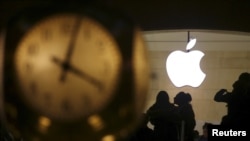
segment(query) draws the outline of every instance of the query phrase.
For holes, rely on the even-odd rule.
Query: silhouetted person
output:
[[[217,102],[224,102],[228,104],[229,103],[231,99],[233,94],[242,93],[244,93],[245,90],[244,89],[248,87],[248,86],[243,86],[248,84],[246,83],[249,83],[250,78],[250,74],[246,72],[242,73],[241,73],[237,81],[234,82],[232,86],[233,88],[232,92],[228,92],[226,89],[222,89],[217,92],[214,97],[214,100]],[[246,87],[244,88],[242,87]]]
[[[178,141],[178,125],[180,121],[178,116],[176,106],[175,108],[174,104],[170,103],[168,93],[165,91],[160,91],[157,96],[156,98],[156,102],[147,110],[147,115],[149,116],[151,124],[154,126],[154,141]]]
[[[194,129],[196,125],[195,116],[192,106],[190,103],[192,100],[192,98],[190,94],[188,93],[180,92],[175,96],[174,101],[174,102],[177,106],[178,104],[178,110],[181,117],[182,121],[184,121],[184,141],[194,141]],[[182,127],[180,127],[180,130],[182,130]]]
[[[152,129],[148,127],[149,118],[148,117],[145,113],[143,113],[141,118],[141,122],[138,127],[134,133],[131,137],[129,141],[154,141],[153,138],[153,131]]]
[[[226,115],[222,118],[221,125],[232,126],[239,126],[241,127],[246,125],[249,124],[249,118],[250,112],[249,108],[250,100],[250,74],[246,72],[242,73],[241,73],[237,81],[234,82],[232,92],[228,92],[224,89],[219,90],[216,94],[215,93],[214,100],[217,102],[223,102],[227,103],[228,110]]]

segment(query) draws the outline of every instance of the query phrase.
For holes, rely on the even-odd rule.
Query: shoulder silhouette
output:
[[[240,127],[248,125],[250,122],[249,123],[250,115],[250,109],[249,111],[250,103],[250,73],[246,72],[244,72],[239,75],[238,80],[235,81],[232,86],[233,88],[234,89],[230,92],[226,92],[228,91],[226,89],[222,89],[220,90],[215,94],[214,99],[217,102],[223,102],[227,103],[227,115],[226,115],[222,118],[221,125],[234,126],[240,126]]]
[[[184,128],[184,140],[187,141],[193,141],[194,139],[194,129],[196,125],[195,117],[195,113],[194,112],[191,104],[190,103],[192,100],[191,94],[183,92],[178,92],[174,99],[174,102],[177,106],[178,104],[178,111],[180,115],[182,118],[183,124],[182,128]]]
[[[170,103],[168,93],[165,91],[159,91],[159,92],[157,95],[155,103],[147,110],[147,115],[148,115],[150,119],[149,119],[151,123],[154,127],[154,140],[157,141],[166,141],[164,140],[173,141],[178,141],[178,132],[179,116],[177,110],[173,103]]]

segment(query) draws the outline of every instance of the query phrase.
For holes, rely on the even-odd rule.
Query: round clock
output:
[[[29,30],[29,32],[25,34],[18,44],[14,57],[14,63],[17,73],[17,78],[21,91],[22,96],[27,103],[36,110],[51,118],[67,120],[81,118],[92,113],[97,111],[106,106],[107,102],[109,102],[114,93],[116,87],[119,80],[121,67],[122,67],[122,58],[121,53],[115,40],[112,36],[101,24],[90,18],[86,17],[80,17],[68,14],[59,14],[45,19],[41,21]]]
[[[27,141],[32,140],[46,141],[55,140],[65,141],[72,140],[115,140],[128,136],[130,132],[134,129],[142,112],[146,95],[148,85],[149,71],[146,51],[144,41],[140,31],[130,19],[126,17],[113,12],[91,7],[52,9],[54,8],[36,8],[27,10],[28,12],[20,13],[10,21],[6,31],[5,53],[4,64],[4,102],[6,127],[13,133],[16,138],[22,138]],[[35,16],[31,13],[40,13]]]

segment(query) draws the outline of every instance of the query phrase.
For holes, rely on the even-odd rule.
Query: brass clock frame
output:
[[[54,6],[38,7],[31,7],[30,9],[26,9],[10,19],[7,27],[5,44],[4,57],[4,108],[5,116],[4,120],[7,128],[13,133],[16,138],[23,138],[28,141],[38,139],[42,141],[58,140],[62,141],[75,140],[99,140],[107,138],[113,138],[117,140],[125,138],[131,131],[133,131],[138,123],[138,119],[141,114],[140,111],[142,112],[147,91],[149,72],[147,62],[146,54],[141,55],[140,59],[144,59],[143,68],[139,69],[135,73],[135,56],[139,53],[134,53],[135,49],[136,39],[140,40],[138,44],[144,48],[143,40],[137,26],[133,20],[122,14],[102,7],[82,6],[71,7],[63,6]],[[90,17],[104,26],[114,38],[120,50],[122,58],[122,64],[119,81],[118,82],[117,87],[111,100],[102,110],[78,120],[67,122],[58,120],[54,120],[43,116],[25,104],[20,96],[20,88],[16,81],[17,73],[14,64],[14,56],[17,45],[26,32],[42,19],[55,14],[62,14],[64,13]],[[145,76],[142,83],[134,78],[140,79]],[[136,77],[134,73],[138,74],[141,72],[140,77]]]

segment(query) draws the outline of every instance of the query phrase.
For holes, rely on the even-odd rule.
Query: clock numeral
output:
[[[87,107],[91,107],[92,103],[91,105],[91,101],[89,97],[85,94],[82,95],[84,95],[83,98],[83,107],[84,113],[89,113],[89,108]]]
[[[46,104],[47,106],[51,106],[51,93],[47,92],[44,94],[45,105]]]
[[[25,66],[27,73],[30,73],[32,71],[33,67],[33,65],[31,65],[28,61]]]
[[[27,50],[29,55],[34,55],[38,53],[38,49],[39,49],[37,45],[35,44],[31,44],[28,46],[28,50]]]
[[[73,30],[73,28],[71,24],[62,24],[60,28],[60,29],[62,33],[62,34],[67,35],[71,35],[71,33]]]
[[[97,44],[99,51],[103,52],[104,50],[104,45],[103,47],[104,43],[102,41],[98,41]]]
[[[83,33],[84,38],[86,39],[90,39],[91,37],[90,31],[87,29],[85,29]]]
[[[41,36],[43,40],[47,41],[51,39],[52,37],[52,35],[51,30],[47,29],[46,29],[42,31]]]
[[[32,81],[30,84],[30,89],[32,94],[35,95],[37,94],[37,83],[34,82],[36,81]]]
[[[103,64],[103,69],[101,71],[102,74],[105,74],[109,75],[109,74],[110,70],[109,72],[110,68],[110,64],[108,63],[106,62],[108,61],[104,61]],[[106,75],[104,75],[104,76],[105,76]]]
[[[72,108],[70,102],[66,99],[62,101],[61,106],[61,107],[64,112],[70,112],[68,111],[72,110]]]

